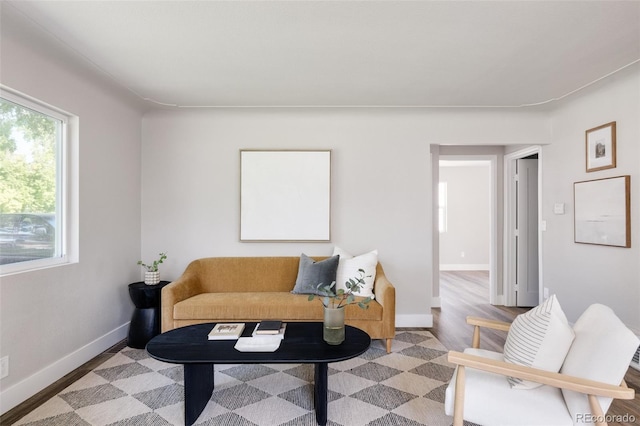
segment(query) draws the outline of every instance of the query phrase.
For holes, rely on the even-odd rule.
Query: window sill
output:
[[[77,261],[73,261],[68,258],[68,256],[61,257],[42,259],[28,261],[2,265],[0,267],[0,277],[4,277],[14,275],[36,271],[77,263]]]

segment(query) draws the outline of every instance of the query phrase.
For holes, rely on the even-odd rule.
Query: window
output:
[[[438,187],[438,212],[439,216],[438,218],[439,228],[439,232],[443,233],[447,231],[447,182],[439,182]]]
[[[0,97],[0,271],[3,275],[65,262],[66,253],[65,236],[65,195],[64,157],[68,117],[50,108],[12,93],[3,91]]]

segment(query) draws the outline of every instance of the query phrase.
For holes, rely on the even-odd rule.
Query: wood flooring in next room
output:
[[[489,304],[489,275],[487,271],[442,271],[440,277],[440,286],[441,308],[432,309],[434,320],[434,327],[430,330],[448,349],[460,351],[471,345],[472,327],[466,324],[466,316],[474,316],[510,322],[519,314],[526,312],[529,308],[494,306]],[[612,419],[631,419],[627,422],[618,422],[610,421],[608,426],[640,426],[640,372],[630,367],[625,377],[626,385],[635,390],[636,395],[634,400],[615,400],[606,414]],[[502,352],[506,333],[483,329],[481,337],[481,348]]]

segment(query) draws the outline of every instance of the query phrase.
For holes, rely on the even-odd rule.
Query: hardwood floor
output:
[[[465,323],[466,316],[470,315],[506,321],[511,321],[519,314],[529,310],[525,308],[497,307],[489,304],[488,273],[481,271],[469,272],[442,272],[440,287],[442,308],[433,308],[434,326],[430,330],[448,349],[459,350],[469,347],[471,342],[472,328]],[[60,380],[0,417],[0,425],[11,425],[115,354],[127,344],[123,341],[67,375]],[[636,399],[628,401],[615,400],[608,412],[608,416],[633,416],[636,421],[626,422],[609,422],[610,426],[631,426],[640,424],[640,372],[630,368],[625,377],[628,386],[636,390]],[[506,337],[505,333],[486,331],[481,335],[481,347],[487,349],[501,351]]]
[[[8,411],[0,417],[0,425],[12,425],[42,404],[100,365],[117,353],[126,346],[126,340],[123,340],[96,357],[81,366],[68,374],[19,405]]]
[[[449,349],[460,351],[470,346],[472,332],[472,328],[466,324],[466,316],[474,316],[510,322],[519,314],[526,312],[528,308],[494,306],[489,303],[489,276],[487,271],[458,271],[454,272],[442,271],[440,283],[441,308],[432,309],[434,320],[433,334]],[[505,333],[488,330],[482,332],[482,348],[501,352],[506,337]]]
[[[441,308],[433,308],[434,326],[431,331],[448,349],[460,351],[471,345],[472,327],[467,325],[465,321],[466,316],[475,316],[511,322],[519,313],[527,312],[528,308],[515,308],[489,305],[488,271],[458,271],[456,272],[441,272],[440,286]],[[640,426],[640,372],[630,367],[625,377],[626,385],[635,390],[636,395],[634,400],[614,400],[607,413],[610,418],[609,426]],[[481,340],[481,347],[485,349],[501,351],[506,337],[506,333],[489,331],[482,331]],[[616,422],[615,419],[630,419],[626,422],[622,421]]]

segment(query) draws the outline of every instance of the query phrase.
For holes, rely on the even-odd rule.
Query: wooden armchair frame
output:
[[[547,371],[490,359],[479,356],[454,351],[450,351],[448,355],[448,361],[458,366],[454,402],[454,417],[453,426],[463,426],[465,378],[465,368],[472,368],[505,376],[514,377],[585,394],[587,395],[591,410],[597,425],[606,426],[605,417],[598,400],[597,396],[619,399],[634,399],[635,391],[627,386],[624,381],[618,386]],[[480,328],[485,327],[498,330],[509,331],[510,324],[505,322],[490,320],[474,317],[467,317],[467,323],[474,326],[473,341],[473,348],[479,348],[480,342]]]
[[[481,327],[503,331],[508,332],[510,328],[511,324],[510,323],[496,320],[491,320],[472,316],[468,316],[466,319],[467,323],[474,326],[472,341],[472,348],[480,348],[480,333]]]

